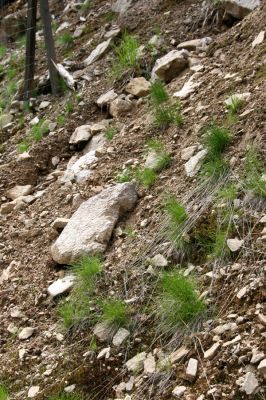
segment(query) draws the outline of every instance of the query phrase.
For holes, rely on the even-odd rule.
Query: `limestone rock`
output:
[[[146,352],[143,352],[139,353],[135,356],[126,362],[126,366],[128,370],[129,371],[135,373],[140,372],[143,370],[144,366],[144,361],[146,358]]]
[[[33,386],[29,388],[28,394],[28,398],[32,398],[36,397],[39,392],[40,388],[39,386]]]
[[[57,230],[57,231],[62,229],[66,226],[69,221],[69,219],[65,218],[56,218],[56,221],[55,219],[51,226],[56,230]]]
[[[260,5],[260,0],[226,0],[223,5],[227,13],[238,19],[242,19],[252,11]]]
[[[186,369],[186,375],[189,380],[194,380],[197,374],[198,362],[198,360],[193,358],[190,358]]]
[[[257,390],[259,386],[258,381],[254,373],[250,372],[247,372],[244,378],[244,380],[242,384],[240,389],[246,393],[247,395],[251,395],[255,393]]]
[[[103,342],[108,341],[113,334],[113,330],[111,326],[106,322],[99,322],[101,323],[97,323],[94,328],[93,333],[100,342]]]
[[[265,35],[266,31],[261,31],[256,37],[253,41],[252,44],[252,48],[253,48],[258,45],[262,43],[263,43],[263,42],[265,39]]]
[[[118,13],[122,13],[126,12],[131,5],[132,1],[133,0],[116,0],[112,6],[111,5],[111,10],[114,12]]]
[[[266,325],[266,316],[260,313],[259,315],[258,313],[258,318],[261,324],[262,323],[265,327]]]
[[[110,356],[110,349],[111,351],[110,347],[109,347],[102,349],[99,354],[98,353],[97,359],[101,359],[103,358],[108,359]]]
[[[34,328],[30,327],[25,327],[25,329],[24,327],[20,333],[19,332],[18,338],[21,340],[25,340],[29,338],[33,335],[34,331]]]
[[[217,327],[212,330],[212,332],[216,335],[220,335],[226,332],[227,331],[235,331],[237,328],[237,324],[233,322],[229,322],[229,323],[217,326]]]
[[[11,199],[14,200],[22,196],[26,196],[30,194],[31,194],[33,189],[31,185],[28,185],[22,186],[17,185],[11,189],[7,191],[6,196]]]
[[[191,95],[201,84],[201,82],[196,82],[194,81],[195,77],[195,75],[199,75],[197,74],[193,74],[187,82],[185,82],[185,83],[181,89],[173,94],[173,97],[177,97],[181,99],[185,99]]]
[[[185,163],[185,170],[188,177],[194,177],[200,169],[201,166],[207,154],[207,150],[205,149],[204,149],[200,151],[195,155],[193,156]]]
[[[204,352],[204,359],[210,359],[214,357],[217,353],[221,346],[221,343],[219,342],[217,342],[213,344],[208,350]]]
[[[100,133],[104,131],[108,128],[110,121],[110,120],[105,119],[101,121],[96,123],[92,124],[90,128],[92,135],[94,135]]]
[[[188,52],[185,50],[173,50],[156,61],[155,65],[152,71],[151,76],[153,80],[160,79],[166,82],[170,81],[179,75],[188,65]]]
[[[191,146],[187,147],[183,149],[182,148],[181,155],[181,159],[185,161],[189,160],[194,154],[197,148],[196,144]]]
[[[81,143],[85,143],[89,141],[89,140],[92,136],[91,130],[91,126],[89,125],[83,125],[78,127],[77,127],[71,136],[69,140],[69,144],[74,145],[78,145]]]
[[[173,390],[172,392],[173,396],[177,398],[181,398],[185,392],[187,388],[184,386],[176,386]]]
[[[48,288],[47,290],[49,294],[51,297],[55,297],[62,294],[67,293],[70,291],[74,284],[75,278],[73,275],[68,275],[63,278],[59,279],[51,284]]]
[[[227,245],[232,252],[236,252],[237,251],[243,246],[244,242],[244,240],[240,240],[237,238],[233,238],[235,239],[227,239],[226,244],[227,242]]]
[[[90,177],[92,171],[89,168],[91,164],[95,163],[98,159],[95,154],[95,151],[91,151],[78,158],[78,159],[74,156],[69,162],[65,173],[61,180],[64,182],[71,181],[75,181],[79,183],[84,182]]]
[[[266,359],[263,359],[258,366],[258,370],[264,377],[265,379],[266,377]]]
[[[172,353],[171,353],[169,357],[170,361],[172,364],[177,362],[187,355],[189,352],[189,350],[185,347],[183,346],[181,347]]]
[[[102,108],[107,106],[118,97],[118,95],[112,88],[111,90],[105,93],[98,98],[96,102],[98,106]]]
[[[52,255],[54,260],[60,264],[70,264],[78,260],[85,255],[104,252],[107,246],[114,228],[120,216],[133,208],[137,200],[137,193],[135,187],[132,183],[120,183],[104,190],[97,195],[82,203],[78,209],[73,215],[61,234],[55,243],[52,247]]]
[[[209,37],[205,37],[200,39],[195,39],[180,43],[177,47],[177,49],[185,49],[189,51],[194,51],[198,48],[203,49],[205,50],[211,42],[212,40],[213,39]]]
[[[88,66],[92,64],[101,58],[106,52],[109,49],[111,41],[111,38],[99,44],[91,53],[88,58],[86,58],[84,62],[86,66]]]
[[[133,105],[131,101],[127,99],[123,99],[122,97],[118,97],[110,103],[110,105],[109,112],[111,116],[116,117],[127,114],[131,109],[132,109]]]
[[[126,87],[126,91],[131,94],[137,97],[143,97],[149,94],[151,84],[143,77],[140,77],[136,78],[132,78]]]
[[[97,153],[95,152],[100,151],[104,148],[104,147],[106,143],[106,139],[104,134],[102,133],[101,133],[92,137],[92,138],[88,144],[87,144],[83,150],[84,155],[85,154],[94,151],[96,156]]]
[[[168,262],[166,258],[161,254],[158,254],[154,256],[151,260],[152,265],[156,267],[166,267],[168,264]]]
[[[147,374],[153,374],[155,372],[156,368],[156,364],[154,356],[150,353],[149,353],[147,357],[144,361],[144,373]]]
[[[125,340],[130,336],[130,332],[124,328],[120,328],[114,336],[113,339],[113,345],[118,347],[118,346],[122,345]]]

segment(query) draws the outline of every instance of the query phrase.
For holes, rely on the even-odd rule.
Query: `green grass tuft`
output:
[[[134,176],[140,186],[141,185],[145,187],[145,188],[149,188],[154,185],[158,175],[157,174],[153,169],[147,168],[140,168],[136,170]]]
[[[243,181],[244,187],[248,190],[250,190],[257,195],[261,197],[266,198],[266,170],[265,166],[262,162],[258,153],[255,147],[249,147],[246,153],[246,156],[244,168],[244,174]]]
[[[29,148],[30,148],[30,144],[27,139],[25,139],[21,141],[17,146],[17,151],[20,153],[28,152]]]
[[[119,78],[126,72],[132,72],[139,68],[139,43],[137,38],[127,33],[126,32],[123,36],[119,46],[115,47],[115,59],[112,64],[111,74],[115,79]]]
[[[81,7],[81,11],[87,11],[91,8],[92,4],[92,1],[90,0],[85,0]]]
[[[149,150],[151,150],[156,153],[157,159],[157,164],[155,169],[159,171],[165,168],[170,164],[171,160],[171,156],[168,154],[160,140],[156,139],[151,139],[147,141],[147,146]]]
[[[150,99],[153,106],[158,106],[168,101],[169,100],[169,96],[165,88],[165,86],[163,82],[159,80],[157,80],[151,84],[150,89]]]
[[[178,249],[183,252],[186,252],[188,246],[188,242],[185,238],[186,231],[185,230],[186,224],[188,220],[188,215],[183,205],[174,198],[170,197],[166,201],[164,205],[164,209],[168,217],[168,232],[170,240],[173,241]]]
[[[66,31],[62,33],[56,38],[56,42],[59,47],[65,47],[65,48],[69,47],[73,44],[74,40],[74,39],[70,33]]]
[[[6,388],[3,384],[0,384],[0,400],[8,400],[9,398],[8,392]]]
[[[229,116],[234,116],[240,111],[243,106],[245,102],[242,98],[241,100],[237,95],[232,95],[231,98],[231,102],[226,106],[228,110],[229,114]]]
[[[119,300],[111,299],[112,300],[108,300],[103,303],[103,313],[101,319],[104,321],[117,328],[121,327],[125,327],[128,326],[129,322],[129,313],[128,306],[123,302]]]
[[[70,100],[68,100],[65,105],[65,109],[67,114],[71,114],[74,110],[74,103]]]
[[[199,297],[196,291],[196,284],[190,279],[177,272],[173,272],[171,273],[164,273],[161,279],[160,286],[160,292],[156,304],[156,313],[160,330],[169,335],[173,334],[178,328],[193,322],[201,316],[206,309],[206,306]]]
[[[217,125],[216,123],[211,123],[206,129],[203,138],[203,143],[205,147],[208,151],[208,157],[212,159],[220,157],[226,148],[231,142],[232,140],[232,136],[230,132],[225,127]]]
[[[45,122],[45,120],[41,119],[38,123],[31,128],[31,139],[36,142],[41,141],[44,135],[48,133],[49,131],[49,129]]]
[[[107,128],[104,133],[106,139],[108,140],[112,140],[117,133],[117,132],[116,128],[110,126],[110,127]]]
[[[2,45],[0,45],[0,59],[2,59],[6,54],[7,50],[6,46]]]
[[[131,168],[125,168],[122,172],[118,173],[117,178],[116,177],[117,182],[122,183],[128,182],[132,181],[133,177],[133,173]]]

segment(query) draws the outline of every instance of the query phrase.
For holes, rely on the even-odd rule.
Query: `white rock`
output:
[[[40,387],[38,386],[33,386],[29,388],[28,394],[28,398],[34,398],[38,393],[40,389]]]
[[[266,215],[264,215],[260,220],[259,222],[262,223],[266,223]]]
[[[264,352],[259,352],[258,349],[254,349],[252,352],[252,357],[250,361],[250,363],[255,364],[261,361],[264,357]]]
[[[220,335],[226,332],[227,331],[233,331],[237,330],[237,324],[233,322],[225,324],[221,325],[220,325],[213,329],[212,332],[217,335]]]
[[[13,324],[14,323],[12,323],[8,325],[7,330],[8,332],[14,335],[18,332],[18,327]]]
[[[156,364],[154,356],[150,353],[149,353],[147,357],[144,361],[144,373],[147,374],[153,374],[155,372],[156,368]]]
[[[27,351],[25,348],[23,348],[19,350],[19,359],[22,360],[23,360],[24,356],[26,355]]]
[[[120,328],[114,336],[112,342],[114,346],[121,346],[126,339],[130,336],[130,332],[127,330],[123,328]]]
[[[75,278],[73,275],[68,275],[63,278],[59,279],[51,284],[48,288],[47,290],[49,294],[51,297],[55,297],[62,294],[67,293],[71,290],[74,284]]]
[[[38,116],[35,117],[28,123],[33,126],[34,125],[38,124],[40,120],[39,120]]]
[[[108,347],[103,349],[102,349],[98,355],[97,358],[98,359],[104,358],[107,359],[110,357],[110,347]]]
[[[12,262],[7,268],[3,270],[0,276],[0,285],[1,285],[6,281],[8,280],[11,274],[11,270],[13,265],[12,266]]]
[[[188,52],[185,50],[173,50],[161,58],[157,60],[151,74],[152,80],[160,79],[166,82],[170,81],[179,75],[188,65]]]
[[[50,104],[50,102],[48,101],[42,101],[39,107],[39,109],[43,109],[47,108]]]
[[[111,38],[101,43],[93,50],[89,56],[89,57],[84,60],[85,65],[88,66],[92,64],[101,58],[106,52],[109,49],[111,41]]]
[[[113,89],[105,93],[98,98],[96,103],[97,103],[98,106],[102,108],[103,107],[107,106],[114,100],[118,97],[118,95]]]
[[[233,238],[235,239],[227,239],[226,243],[227,243],[228,248],[233,252],[235,252],[239,250],[243,245],[244,244],[244,240],[240,240],[237,238]]]
[[[212,40],[213,39],[209,37],[205,37],[200,39],[195,39],[180,43],[177,47],[177,49],[185,49],[189,51],[195,51],[197,48],[206,50]]]
[[[240,299],[246,295],[247,291],[247,287],[245,287],[241,288],[237,293],[236,296],[239,300]]]
[[[250,372],[247,372],[244,378],[244,380],[242,384],[240,389],[246,393],[247,395],[251,395],[255,393],[257,390],[259,386],[258,380],[257,379],[254,373]]]
[[[19,332],[18,338],[21,340],[25,340],[29,338],[33,335],[35,329],[31,327],[25,327],[25,329],[24,327],[20,333]]]
[[[150,88],[151,84],[143,77],[139,77],[137,78],[132,78],[128,84],[127,83],[126,90],[127,92],[137,97],[143,97],[148,95],[150,91]]]
[[[55,230],[60,230],[64,228],[67,224],[69,221],[69,219],[65,218],[56,218],[51,225]]]
[[[181,159],[185,161],[189,160],[194,154],[197,148],[196,144],[191,146],[187,147],[181,150]]]
[[[172,364],[173,364],[179,361],[189,353],[189,349],[187,349],[187,348],[183,346],[178,349],[170,354],[169,359]]]
[[[111,9],[112,11],[118,13],[123,13],[128,10],[129,7],[131,6],[132,0],[117,0],[112,4]]]
[[[265,379],[266,377],[266,359],[263,359],[258,366],[258,370],[260,374],[261,373],[264,377]]]
[[[91,126],[91,133],[94,135],[102,132],[106,130],[108,127],[110,123],[110,120],[106,119],[105,119],[101,121],[93,124]]]
[[[236,93],[232,95],[227,99],[226,98],[225,103],[227,106],[231,106],[237,100],[242,101],[246,101],[250,98],[251,94],[250,92],[245,92],[247,93]]]
[[[91,130],[91,126],[89,125],[83,125],[78,127],[77,127],[74,132],[71,136],[69,142],[69,144],[77,145],[81,143],[87,142],[92,136]]]
[[[95,151],[92,151],[85,154],[76,160],[76,159],[75,155],[74,158],[70,160],[66,171],[64,175],[61,179],[61,181],[65,182],[69,180],[75,180],[79,183],[84,182],[89,178],[92,172],[89,168],[92,164],[96,162],[98,159],[95,154]]]
[[[182,397],[185,392],[187,389],[187,387],[183,386],[177,386],[173,389],[172,393],[174,397],[178,398]]]
[[[193,177],[197,174],[200,169],[203,162],[207,154],[207,150],[205,149],[204,149],[200,151],[195,155],[193,156],[185,163],[185,170],[188,177]]]
[[[176,97],[181,99],[185,99],[189,97],[192,93],[194,93],[196,89],[200,86],[202,82],[195,82],[194,80],[198,74],[193,74],[187,82],[185,82],[185,83],[181,89],[173,94],[173,97]]]
[[[166,267],[168,264],[168,262],[166,258],[161,254],[158,254],[154,256],[151,260],[152,265],[156,267]]]
[[[132,183],[120,183],[104,190],[99,194],[82,203],[76,212],[75,212],[51,249],[53,259],[60,264],[70,264],[78,260],[84,255],[100,253],[104,252],[107,246],[115,226],[120,216],[129,211],[133,208],[137,201],[137,193],[135,187]]]
[[[133,103],[129,100],[127,99],[123,99],[122,97],[118,97],[110,103],[109,112],[111,116],[116,117],[127,114],[132,108],[133,107]]]
[[[117,28],[114,28],[104,34],[104,38],[107,39],[113,38],[118,36],[120,34],[121,30],[118,26]]]
[[[261,31],[253,41],[252,44],[252,48],[253,48],[258,45],[262,43],[263,43],[263,42],[265,39],[265,31]]]
[[[14,200],[22,196],[26,196],[32,193],[33,189],[32,185],[25,185],[23,186],[17,185],[7,191],[6,196],[11,199]]]
[[[248,14],[260,5],[260,0],[226,0],[228,1],[224,2],[225,11],[229,14],[238,19],[242,19]]]
[[[265,326],[266,326],[266,316],[260,313],[259,312],[258,317],[259,321]]]
[[[140,353],[139,353],[135,356],[126,362],[126,366],[128,370],[128,371],[136,373],[142,371],[144,367],[144,361],[146,358],[146,352],[142,352]]]
[[[12,318],[23,318],[25,315],[24,314],[19,307],[16,306],[14,307],[10,310],[10,314]]]
[[[213,344],[208,350],[204,352],[204,359],[210,359],[214,357],[217,353],[221,346],[221,343],[219,342],[217,342]]]
[[[72,385],[65,387],[64,390],[66,393],[73,393],[76,387],[76,384],[72,384]]]
[[[188,379],[192,380],[196,377],[197,373],[198,365],[198,360],[193,358],[190,358],[186,369],[186,375]]]

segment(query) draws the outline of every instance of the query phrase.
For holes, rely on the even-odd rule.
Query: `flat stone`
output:
[[[92,64],[101,58],[106,52],[109,49],[110,45],[112,39],[111,38],[101,43],[93,50],[89,56],[89,57],[84,60],[85,65],[88,66]]]
[[[219,342],[217,342],[213,344],[208,350],[204,352],[204,359],[212,359],[217,353],[221,346],[221,343]]]
[[[67,224],[69,221],[69,219],[67,218],[56,218],[51,225],[55,230],[60,230],[64,228]]]
[[[48,101],[42,101],[40,104],[39,109],[44,109],[48,107],[51,103]]]
[[[20,333],[19,332],[18,338],[21,340],[25,340],[29,338],[33,335],[35,329],[31,327],[25,327],[25,329],[24,327]]]
[[[71,290],[74,284],[75,278],[73,275],[68,275],[63,278],[57,280],[50,285],[47,290],[48,292],[51,297],[55,297],[62,294],[67,293]]]
[[[236,323],[233,322],[225,324],[221,325],[220,325],[213,329],[212,332],[217,335],[220,335],[226,332],[227,331],[233,331],[237,330],[238,327]]]
[[[233,252],[235,252],[239,250],[243,245],[244,244],[244,240],[240,240],[237,238],[233,238],[235,239],[227,239],[226,243],[227,243],[228,248]]]
[[[130,332],[127,330],[123,328],[120,328],[114,336],[112,341],[113,345],[118,347],[122,345],[125,340],[130,336]]]
[[[252,357],[250,361],[251,364],[255,364],[261,361],[264,357],[264,352],[259,352],[256,348],[252,353]]]
[[[97,359],[101,359],[103,358],[108,359],[110,356],[110,349],[111,351],[110,347],[109,347],[102,349],[99,354],[98,353]]]
[[[85,154],[94,151],[96,156],[97,156],[97,152],[101,151],[105,146],[107,141],[105,136],[104,133],[100,133],[92,137],[92,138],[88,144],[87,144],[83,150],[83,154]]]
[[[226,12],[234,17],[238,19],[242,19],[252,11],[260,5],[260,0],[228,0],[223,3],[223,7],[224,7]]]
[[[244,378],[243,384],[242,384],[240,389],[246,393],[247,395],[251,395],[255,393],[259,387],[259,384],[257,379],[254,373],[250,372],[247,372]]]
[[[265,379],[266,377],[266,359],[263,359],[258,366],[258,369],[259,373],[263,375]]]
[[[153,374],[155,372],[156,368],[156,364],[154,356],[150,353],[149,353],[147,357],[144,361],[144,373],[147,374]]]
[[[129,371],[135,373],[140,372],[143,370],[144,366],[144,360],[145,360],[147,355],[146,352],[143,352],[139,353],[135,356],[126,362],[126,364],[125,364],[128,370]]]
[[[110,120],[105,119],[101,121],[96,123],[92,124],[90,130],[91,128],[91,133],[94,135],[102,132],[106,130],[108,127],[110,123]]]
[[[252,48],[254,48],[256,46],[262,44],[265,39],[265,35],[266,31],[261,31],[256,37],[253,41],[252,44]]]
[[[205,158],[207,154],[207,150],[205,149],[204,149],[200,151],[195,155],[193,156],[185,163],[185,170],[188,177],[193,177],[198,173]]]
[[[193,74],[187,82],[185,82],[185,83],[181,89],[173,94],[173,97],[178,97],[176,98],[184,99],[188,98],[191,94],[195,92],[195,91],[201,84],[201,82],[195,82],[194,79],[197,78],[193,75],[199,75],[197,74]]]
[[[182,346],[182,347],[170,354],[169,359],[172,364],[173,364],[179,361],[189,353],[189,349],[185,348],[187,347]]]
[[[137,97],[143,97],[148,95],[150,91],[150,88],[151,84],[143,77],[139,77],[137,78],[132,78],[128,84],[127,83],[126,90],[127,92]]]
[[[178,398],[182,397],[185,392],[187,389],[187,387],[185,386],[177,386],[173,389],[172,393],[174,397]]]
[[[23,186],[17,185],[11,189],[7,191],[6,196],[11,199],[14,200],[22,196],[24,196],[28,195],[32,193],[33,189],[32,185],[25,185]]]
[[[168,264],[168,262],[166,258],[161,254],[158,254],[154,256],[151,260],[152,265],[156,267],[166,267]]]
[[[88,142],[89,140],[92,136],[91,130],[91,126],[89,125],[84,125],[77,127],[74,132],[71,136],[69,140],[69,144],[77,145],[81,143]]]
[[[96,324],[93,330],[93,333],[100,342],[103,342],[108,341],[113,334],[113,330],[109,323],[103,322],[101,322]]]
[[[38,386],[33,386],[29,388],[28,394],[28,398],[32,398],[37,397],[35,396],[39,393],[40,387]]]
[[[112,11],[118,13],[122,13],[126,12],[131,5],[132,1],[133,0],[117,0],[112,4],[111,9]]]
[[[133,107],[133,103],[130,100],[126,99],[121,98],[123,97],[118,97],[110,103],[109,112],[111,116],[116,117],[127,114],[132,108]]]
[[[266,316],[260,313],[259,312],[258,317],[259,321],[265,326],[266,326]]]
[[[185,161],[189,160],[194,154],[197,148],[196,144],[191,146],[187,147],[181,150],[181,159]]]
[[[110,90],[99,97],[96,102],[98,106],[102,108],[107,106],[114,100],[118,97],[118,94],[112,89]]]
[[[188,65],[188,52],[185,50],[173,50],[161,58],[157,60],[151,74],[152,80],[160,79],[166,82],[170,82],[170,81],[178,76]]]
[[[193,358],[190,358],[186,369],[186,377],[190,380],[194,380],[197,374],[198,364],[198,360]]]
[[[208,37],[206,37],[199,39],[195,39],[187,41],[180,43],[177,47],[177,49],[185,49],[189,51],[194,51],[199,48],[199,49],[203,49],[206,50],[211,42],[212,42],[212,38]]]

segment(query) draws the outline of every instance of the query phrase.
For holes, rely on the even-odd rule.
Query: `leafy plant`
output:
[[[130,182],[133,178],[133,173],[131,168],[125,168],[124,170],[117,175],[117,182],[122,183],[126,182]]]
[[[126,72],[131,72],[139,68],[139,43],[137,38],[127,33],[126,32],[123,36],[119,46],[115,47],[114,51],[115,53],[115,59],[112,64],[112,69],[111,74],[114,78],[118,78],[122,76]]]
[[[136,170],[134,176],[138,183],[146,188],[150,188],[155,182],[157,178],[157,174],[153,169],[149,168],[140,168]]]
[[[260,197],[266,198],[266,180],[264,177],[266,173],[265,165],[262,163],[258,153],[255,147],[249,147],[246,153],[246,156],[244,168],[244,187],[249,190],[250,190]]]
[[[0,400],[8,400],[9,398],[8,392],[6,388],[3,384],[0,383]]]
[[[129,322],[129,311],[127,305],[123,302],[119,300],[111,299],[112,300],[108,300],[103,303],[103,309],[102,320],[117,328],[127,326]]]
[[[178,328],[193,322],[201,316],[202,316],[206,309],[206,306],[197,294],[195,282],[188,278],[178,272],[173,272],[169,273],[163,273],[159,286],[160,290],[157,298],[156,307],[156,315],[159,322],[159,329],[165,333],[170,335],[174,333]]]
[[[104,134],[107,140],[112,140],[115,135],[117,132],[116,128],[110,126],[105,130]]]

